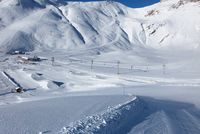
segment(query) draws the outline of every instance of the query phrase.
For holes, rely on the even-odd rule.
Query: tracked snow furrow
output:
[[[0,84],[1,88],[2,88],[6,87],[6,85],[3,81],[2,76],[0,76]]]
[[[3,72],[1,72],[0,75],[0,79],[1,89],[7,88],[5,89],[10,88],[12,88],[16,86],[10,81],[8,81],[10,80],[6,78],[3,74]]]
[[[7,102],[7,100],[8,98],[11,99],[15,98],[10,96],[13,96],[10,94],[12,94],[11,90],[15,88],[15,84],[14,86],[13,83],[8,80],[3,74],[3,72],[1,72],[0,75],[0,105],[3,105],[10,102]],[[9,95],[10,97],[8,97]],[[7,99],[5,99],[6,97]]]
[[[145,29],[143,23],[141,23],[141,27],[142,31],[139,33],[138,38],[140,40],[141,44],[147,44],[147,37]]]
[[[185,110],[180,110],[173,113],[168,113],[172,124],[173,124],[174,128],[174,133],[189,134],[199,134],[200,130],[200,121],[198,117],[194,117],[189,111]]]
[[[146,134],[144,133],[153,134],[172,134],[172,130],[170,129],[172,129],[170,125],[170,123],[166,114],[164,111],[158,111],[152,114],[148,117],[146,118],[148,119],[144,120],[140,123],[135,126],[134,127],[129,134]]]
[[[194,127],[195,125],[198,130],[199,132],[200,130],[200,121],[198,117],[194,117],[196,116],[194,115],[189,112],[185,110],[182,111],[190,118],[190,119]]]

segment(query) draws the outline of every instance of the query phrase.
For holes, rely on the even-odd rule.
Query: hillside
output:
[[[1,51],[10,52],[17,50],[28,51],[42,51],[52,49],[56,49],[71,50],[75,51],[88,49],[101,52],[122,51],[132,50],[136,47],[163,49],[169,48],[170,49],[184,49],[199,50],[200,34],[200,21],[199,17],[200,7],[200,2],[181,2],[177,0],[171,0],[159,3],[149,7],[138,9],[129,8],[119,3],[113,2],[89,2],[85,3],[79,2],[65,2],[61,0],[57,1],[43,0],[2,0],[0,6],[0,38],[1,36],[0,45]]]
[[[0,0],[0,133],[5,134],[89,134],[170,134],[200,134],[200,62],[199,58],[200,54],[200,4],[199,0],[164,0],[157,4],[142,8],[130,8],[116,2],[69,2],[65,0]]]

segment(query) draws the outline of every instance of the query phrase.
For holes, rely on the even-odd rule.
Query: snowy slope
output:
[[[0,115],[1,119],[0,126],[0,132],[3,134],[14,134],[12,133],[19,134],[37,134],[40,132],[51,134],[55,134],[65,125],[82,118],[86,116],[92,115],[102,111],[104,111],[111,107],[115,106],[119,104],[122,104],[127,101],[129,101],[134,97],[124,96],[75,96],[73,97],[63,97],[51,99],[40,101],[35,101],[26,103],[22,103],[18,105],[8,105],[4,107],[0,107]]]
[[[66,2],[61,0],[57,1],[43,0],[2,0],[0,7],[0,38],[1,36],[0,45],[1,51],[9,52],[17,50],[28,51],[39,50],[41,51],[50,49],[81,50],[91,49],[94,51],[106,52],[118,50],[132,50],[135,46],[160,49],[160,48],[179,47],[176,49],[199,49],[199,44],[200,40],[199,37],[200,31],[199,2],[183,2],[181,3],[177,0],[172,0],[156,4],[152,6],[141,9],[131,9],[119,3],[111,2],[89,2],[85,3],[77,2]]]
[[[67,2],[64,0],[0,0],[0,7],[0,118],[0,133],[17,133],[15,134],[34,133],[67,133],[72,131],[86,133],[112,133],[117,132],[139,134],[168,134],[200,134],[200,116],[199,112],[200,104],[200,69],[199,52],[200,36],[200,2],[193,2],[174,0],[166,0],[148,7],[135,9],[129,8],[121,4],[113,2]],[[38,62],[24,62],[20,56],[26,58],[36,56],[46,60]],[[16,50],[27,51],[33,51],[25,55],[4,55]],[[23,88],[24,92],[19,94],[11,92],[16,87],[16,83]],[[15,83],[11,82],[9,78],[4,75],[6,73],[11,77]],[[54,62],[51,61],[52,57],[56,58]]]

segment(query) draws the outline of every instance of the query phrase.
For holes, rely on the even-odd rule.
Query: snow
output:
[[[142,9],[132,9],[124,6],[118,3],[97,2],[75,3],[62,4],[58,6],[50,4],[46,2],[31,0],[27,2],[24,0],[19,1],[15,0],[10,0],[7,2],[3,2],[1,5],[0,26],[2,26],[0,32],[1,38],[2,38],[0,42],[1,48],[7,52],[18,50],[28,51],[50,49],[54,48],[68,50],[92,49],[96,48],[100,51],[107,52],[113,50],[131,50],[137,46],[141,46],[152,47],[158,49],[172,47],[179,47],[180,44],[182,49],[196,49],[199,45],[199,37],[198,39],[199,32],[198,27],[199,25],[198,2],[186,3],[178,9],[171,9],[172,5],[177,1],[173,2],[169,1],[158,4]],[[156,10],[160,13],[150,16],[146,16],[147,12],[152,10]],[[11,7],[15,7],[11,11]],[[155,34],[151,34],[154,30]]]
[[[0,133],[8,134],[11,133],[21,134],[28,133],[73,133],[106,133],[155,134],[159,133],[168,134],[200,134],[200,117],[199,113],[200,103],[200,93],[199,89],[200,85],[199,69],[200,65],[199,59],[200,53],[200,41],[199,37],[200,33],[199,1],[195,2],[184,1],[181,5],[177,0],[170,0],[147,7],[135,9],[129,8],[119,3],[113,2],[68,2],[61,0],[2,0],[0,6],[0,103]],[[30,57],[37,56],[45,60],[38,62],[21,62],[19,56],[24,57]],[[24,93],[12,93],[11,89],[15,88],[16,83],[24,89]],[[15,51],[27,51],[26,55],[8,55]],[[6,72],[15,82],[10,81],[2,72]],[[53,56],[55,60],[52,64],[51,60]]]
[[[11,133],[37,133],[42,132],[55,133],[59,131],[62,127],[70,123],[79,119],[85,118],[85,117],[105,110],[109,107],[111,107],[130,100],[134,97],[124,96],[75,96],[73,97],[62,97],[51,99],[44,100],[40,101],[34,101],[12,105],[2,106],[0,109],[0,118],[1,116],[0,127],[1,133],[6,133],[4,134]]]
[[[110,108],[107,109],[107,110],[100,114],[86,117],[86,119],[81,120],[74,123],[67,127],[63,127],[63,128],[60,133],[60,134],[77,133],[123,133],[123,132],[125,128],[121,127],[124,126],[128,125],[129,121],[134,117],[138,116],[141,111],[142,113],[143,107],[143,105],[136,97],[131,100],[122,104],[118,104],[120,105]],[[130,117],[129,115],[131,114],[133,113],[135,114]]]

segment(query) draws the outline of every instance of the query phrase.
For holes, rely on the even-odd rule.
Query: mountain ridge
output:
[[[139,47],[159,49],[165,49],[169,47],[177,47],[185,49],[198,49],[200,41],[197,36],[200,32],[200,19],[198,19],[199,4],[198,2],[186,3],[179,5],[180,1],[175,0],[167,1],[163,3],[159,3],[148,7],[136,9],[127,7],[117,2],[66,2],[61,0],[57,1],[43,0],[9,0],[7,1],[2,1],[0,8],[0,35],[2,39],[0,42],[0,48],[7,53],[11,50],[23,50],[30,51],[37,50],[42,51],[46,49],[65,49],[66,51],[80,49],[90,49],[95,48],[95,50],[116,51],[128,51]],[[25,48],[27,49],[22,49],[22,42],[15,41],[17,36],[12,36],[15,32],[17,35],[20,31],[26,35],[25,37],[33,39],[26,39]],[[14,49],[7,49],[9,45],[9,41],[11,46],[15,46]],[[186,30],[186,32],[182,31],[183,26]],[[17,37],[21,38],[22,34]],[[195,17],[190,17],[192,15]],[[191,37],[190,35],[195,35]]]

